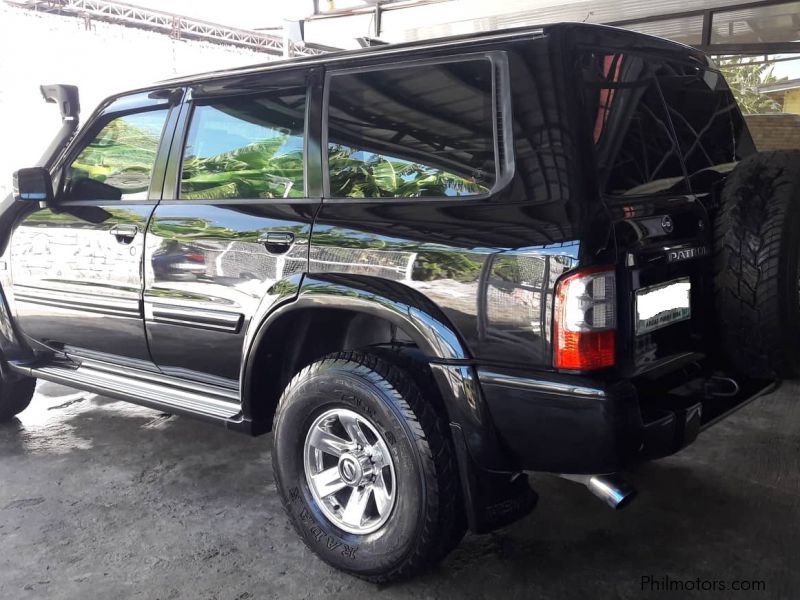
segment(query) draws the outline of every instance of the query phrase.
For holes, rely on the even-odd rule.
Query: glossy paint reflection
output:
[[[306,270],[312,204],[287,205],[262,203],[209,205],[186,200],[159,205],[148,232],[145,254],[145,313],[147,334],[154,362],[166,373],[205,379],[228,385],[235,385],[238,379],[245,330],[262,305],[270,306],[279,299],[295,293],[298,276]],[[265,237],[269,232],[292,233],[294,242],[283,247],[266,246]]]
[[[80,352],[83,348],[149,362],[140,309],[140,269],[146,225],[154,206],[147,204],[128,204],[124,206],[109,204],[97,206],[70,206],[58,211],[43,209],[28,215],[14,231],[9,254],[13,280],[12,291],[19,324],[28,336],[54,349]],[[130,238],[112,235],[112,228],[126,225],[136,232]]]
[[[450,215],[449,207],[434,204],[412,205],[383,201],[371,203],[324,205],[317,219],[310,254],[309,270],[311,274],[336,273],[344,275],[379,277],[384,280],[385,293],[396,297],[415,296],[418,302],[432,302],[442,310],[469,347],[471,354],[484,359],[524,361],[530,364],[547,363],[550,350],[550,318],[554,285],[558,277],[578,262],[579,243],[570,240],[542,245],[526,245],[538,238],[535,227],[524,226],[533,221],[524,206],[504,207],[502,220],[488,221],[489,213],[499,214],[496,208],[477,203],[460,205],[457,220]],[[422,229],[420,222],[435,223],[437,233]],[[507,243],[519,239],[520,247],[494,245],[502,239]],[[420,214],[429,213],[429,221]]]

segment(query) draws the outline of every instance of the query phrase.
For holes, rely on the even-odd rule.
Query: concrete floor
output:
[[[639,499],[623,512],[614,513],[575,484],[544,475],[533,482],[541,496],[539,508],[525,520],[489,536],[468,536],[439,568],[410,582],[379,588],[334,571],[311,555],[296,537],[280,508],[269,465],[271,437],[249,438],[216,427],[45,383],[40,385],[33,405],[14,422],[0,427],[0,599],[53,598],[236,599],[322,597],[368,598],[378,590],[383,598],[576,598],[709,597],[708,593],[672,595],[641,590],[641,577],[714,580],[763,579],[766,593],[710,594],[714,597],[798,598],[800,587],[800,383],[789,383],[704,434],[694,445],[677,456],[640,468],[631,478],[641,491]]]

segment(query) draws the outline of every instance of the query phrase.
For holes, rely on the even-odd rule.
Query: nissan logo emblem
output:
[[[339,464],[339,472],[342,479],[346,484],[351,485],[355,484],[361,477],[360,469],[355,459],[349,456],[343,456]]]
[[[665,233],[671,233],[674,229],[674,224],[672,218],[668,215],[664,215],[661,220],[661,227]]]

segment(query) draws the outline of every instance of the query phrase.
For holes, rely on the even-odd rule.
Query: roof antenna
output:
[[[585,17],[582,21],[582,23],[586,23],[589,18],[594,15],[594,11],[589,11]]]

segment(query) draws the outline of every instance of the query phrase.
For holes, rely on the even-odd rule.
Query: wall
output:
[[[800,88],[789,90],[784,94],[783,112],[788,113],[796,113],[800,114]]]
[[[789,149],[800,149],[800,114],[780,113],[745,115],[745,119],[755,142],[758,151]]]

